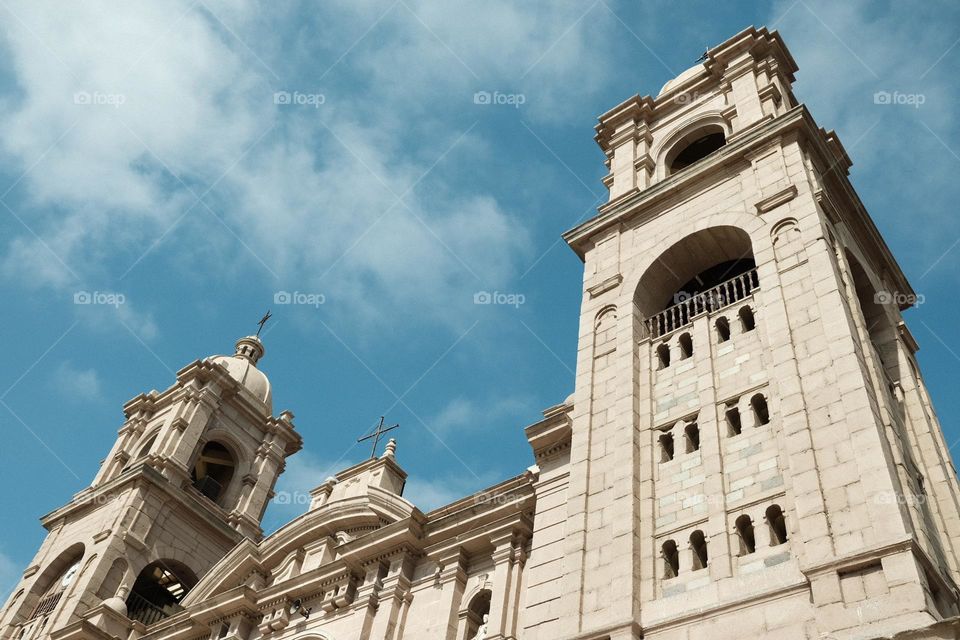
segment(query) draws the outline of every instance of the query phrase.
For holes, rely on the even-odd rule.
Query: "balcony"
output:
[[[693,295],[682,300],[645,320],[648,336],[658,338],[690,324],[698,315],[716,311],[736,303],[750,296],[760,286],[756,267],[704,291]]]
[[[132,620],[138,621],[147,626],[149,626],[183,610],[178,604],[168,604],[163,607],[158,606],[135,592],[131,592],[128,597],[126,602],[128,610],[127,617]]]

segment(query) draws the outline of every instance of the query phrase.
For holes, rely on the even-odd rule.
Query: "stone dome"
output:
[[[661,89],[657,97],[658,97],[677,87],[696,76],[706,67],[701,63],[698,64],[686,70],[679,75],[667,82]]]
[[[207,360],[225,367],[230,375],[236,380],[255,398],[266,406],[267,412],[272,414],[272,391],[270,383],[265,374],[256,367],[257,362],[263,355],[265,351],[263,344],[257,336],[246,336],[237,341],[235,354],[231,356],[221,355],[210,356]]]

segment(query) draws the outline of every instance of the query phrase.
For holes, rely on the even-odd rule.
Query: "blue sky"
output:
[[[960,404],[951,388],[960,368],[958,304],[960,131],[953,117],[960,91],[955,62],[960,52],[960,7],[953,2],[614,2],[457,2],[426,0],[265,3],[173,0],[115,3],[1,0],[0,34],[0,286],[6,369],[0,376],[0,423],[4,433],[0,591],[10,588],[44,538],[37,520],[90,482],[122,423],[121,404],[142,391],[167,388],[182,365],[213,353],[231,353],[235,338],[251,333],[267,307],[273,310],[262,368],[273,381],[275,410],[292,409],[306,448],[291,460],[279,489],[300,495],[369,452],[353,443],[384,415],[400,425],[398,458],[410,474],[407,496],[426,510],[521,472],[533,462],[521,429],[572,392],[582,264],[558,238],[602,202],[603,158],[592,139],[595,117],[634,93],[648,94],[694,63],[700,53],[751,24],[779,28],[800,66],[795,90],[822,127],[837,130],[854,162],[851,179],[924,303],[908,314],[926,377],[951,445],[960,440]],[[272,504],[264,525],[271,531],[306,507]],[[922,104],[874,104],[877,91],[922,97]],[[475,293],[497,291],[523,304],[475,305]],[[275,304],[277,292],[298,292],[304,304]],[[497,93],[502,104],[476,104],[477,92]],[[95,304],[74,304],[81,292],[98,293]]]

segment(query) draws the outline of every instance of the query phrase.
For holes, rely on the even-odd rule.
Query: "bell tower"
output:
[[[585,266],[575,393],[565,406],[570,418],[570,462],[563,538],[563,577],[556,586],[556,616],[544,615],[539,637],[578,639],[821,637],[879,637],[928,626],[958,614],[960,495],[955,471],[916,361],[917,344],[900,315],[917,298],[847,178],[851,162],[835,133],[820,128],[791,92],[796,65],[778,33],[752,27],[707,52],[704,61],[667,83],[656,97],[632,97],[600,117],[596,139],[607,158],[609,199],[596,216],[564,235]]]
[[[114,445],[93,482],[66,505],[41,518],[49,533],[0,617],[0,638],[19,640],[69,636],[72,628],[85,623],[92,613],[128,630],[166,617],[179,610],[179,602],[212,565],[245,539],[257,543],[263,536],[259,525],[286,457],[301,449],[302,441],[293,424],[293,414],[287,411],[273,417],[270,381],[256,366],[265,351],[259,338],[252,336],[239,339],[233,356],[212,356],[189,364],[178,372],[176,382],[163,392],[152,391],[133,398],[124,407],[125,420]]]

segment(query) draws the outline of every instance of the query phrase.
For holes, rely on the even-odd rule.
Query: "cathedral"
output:
[[[477,494],[425,513],[404,497],[403,451],[392,439],[367,460],[318,483],[304,513],[266,537],[260,523],[286,459],[303,446],[290,410],[274,415],[269,380],[260,367],[266,346],[255,335],[238,340],[233,354],[202,358],[183,367],[167,390],[139,395],[126,403],[118,438],[89,487],[40,520],[48,535],[0,613],[0,640],[785,640],[960,637],[960,486],[916,359],[917,343],[901,316],[916,296],[848,179],[851,161],[836,134],[821,128],[791,90],[797,66],[778,33],[750,27],[706,52],[698,64],[667,83],[656,96],[632,96],[599,117],[595,138],[606,157],[608,200],[593,217],[562,236],[584,265],[574,392],[525,429],[532,465]]]

